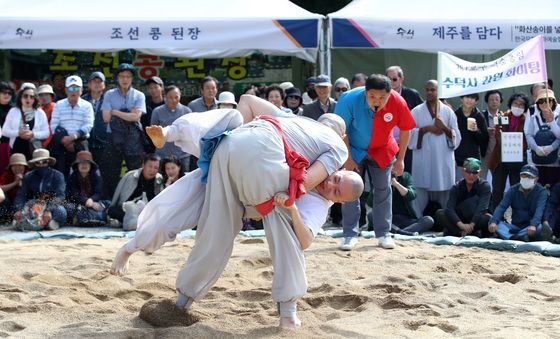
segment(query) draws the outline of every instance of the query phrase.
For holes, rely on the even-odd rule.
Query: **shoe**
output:
[[[58,222],[52,219],[48,222],[48,223],[46,227],[45,226],[45,230],[56,230],[60,227]]]
[[[378,242],[379,246],[385,249],[394,249],[396,245],[390,234],[386,234],[386,235],[379,238],[378,237]]]
[[[356,237],[345,237],[342,241],[339,247],[340,250],[345,251],[350,251],[354,248],[358,241],[358,238]]]
[[[551,241],[552,237],[553,231],[549,225],[549,223],[545,221],[545,222],[542,223],[542,229],[540,235],[543,241]]]
[[[112,228],[121,228],[122,226],[120,222],[116,219],[110,218],[109,219],[106,226]]]

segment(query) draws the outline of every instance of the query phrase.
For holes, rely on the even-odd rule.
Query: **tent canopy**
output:
[[[545,49],[560,49],[560,8],[556,0],[542,0],[532,4],[524,0],[497,1],[475,0],[464,2],[437,0],[418,1],[414,0],[401,0],[396,3],[390,1],[374,0],[354,0],[344,8],[328,15],[331,29],[329,38],[332,48],[373,48],[422,50],[455,52],[465,54],[478,54],[482,51],[491,52],[502,49],[512,49],[540,34],[545,37]]]
[[[245,56],[257,51],[272,55],[292,55],[311,62],[316,60],[323,16],[311,13],[286,0],[279,0],[272,2],[253,0],[238,0],[234,1],[212,0],[199,1],[167,0],[163,2],[98,0],[89,4],[79,4],[61,0],[30,0],[21,3],[11,0],[0,0],[0,49],[58,49],[92,51],[110,51],[126,49],[135,49],[152,54],[178,57],[207,58]]]

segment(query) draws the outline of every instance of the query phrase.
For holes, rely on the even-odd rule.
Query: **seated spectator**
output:
[[[235,96],[232,92],[224,91],[225,92],[221,92],[218,98],[218,108],[222,109],[227,108],[237,109],[237,103],[235,100]]]
[[[284,106],[288,108],[292,111],[293,114],[300,116],[303,114],[302,101],[301,91],[296,87],[293,87],[289,88],[285,91]]]
[[[82,79],[79,76],[73,75],[66,78],[66,88],[67,98],[58,101],[53,111],[50,126],[52,133],[52,138],[49,149],[56,160],[56,169],[63,173],[64,177],[68,178],[70,168],[76,157],[77,152],[88,149],[87,139],[92,128],[93,128],[94,116],[93,108],[91,103],[81,98],[83,85]]]
[[[539,183],[544,186],[548,185],[552,186],[560,180],[560,170],[558,166],[558,150],[560,146],[560,141],[557,137],[554,132],[555,127],[557,127],[558,115],[556,111],[557,103],[554,94],[551,90],[542,90],[537,94],[535,113],[529,118],[530,120],[525,127],[525,134],[528,146],[531,150],[533,163],[536,165],[539,171]]]
[[[147,154],[143,160],[141,168],[127,172],[119,182],[108,210],[108,216],[113,219],[117,219],[122,224],[124,216],[123,203],[127,201],[131,201],[142,196],[143,193],[146,193],[148,201],[152,200],[155,196],[163,190],[163,180],[159,171],[161,159],[157,154]]]
[[[22,185],[18,191],[16,197],[14,204],[14,219],[19,227],[26,229],[41,229],[54,230],[65,224],[67,216],[66,210],[63,206],[63,201],[65,197],[65,182],[62,173],[50,167],[54,165],[56,160],[50,156],[49,150],[44,149],[36,149],[33,153],[33,158],[28,163],[32,170],[24,176]],[[31,218],[33,213],[35,218]]]
[[[162,181],[164,185],[164,188],[166,188],[172,184],[185,175],[185,171],[180,161],[174,156],[169,156],[163,160],[162,165]]]
[[[10,161],[6,171],[0,176],[0,188],[5,197],[0,202],[0,222],[2,223],[11,222],[14,212],[13,205],[18,191],[22,184],[24,175],[28,168],[28,165],[24,155],[19,153],[15,153],[10,156]]]
[[[550,196],[547,203],[544,214],[544,218],[543,224],[545,220],[552,229],[554,234],[558,240],[560,237],[560,183],[556,183],[550,193]]]
[[[101,201],[102,193],[102,180],[100,175],[97,170],[99,168],[92,158],[92,154],[88,151],[82,151],[77,153],[75,162],[72,165],[73,171],[70,175],[67,184],[67,199],[66,206],[68,217],[74,225],[81,226],[99,226],[105,224],[106,218],[106,208],[110,203],[110,201]]]
[[[525,241],[551,240],[552,231],[548,223],[542,223],[543,215],[548,196],[546,189],[538,182],[539,174],[537,167],[528,164],[522,167],[520,175],[520,183],[512,186],[506,193],[504,197],[494,212],[489,224],[489,231],[493,233],[496,232],[500,238]],[[512,211],[511,223],[506,222],[504,219],[505,210],[510,207]]]
[[[47,118],[42,109],[38,107],[39,103],[34,84],[24,84],[17,96],[16,103],[16,107],[11,108],[2,127],[2,136],[9,137],[9,142],[11,149],[11,153],[20,153],[24,154],[27,160],[31,159],[33,150],[42,147],[42,141],[48,138],[50,133]]]
[[[178,87],[172,85],[165,88],[165,104],[155,108],[152,113],[150,125],[158,125],[164,127],[171,125],[176,119],[191,112],[190,108],[180,103],[181,93]],[[172,155],[179,159],[185,168],[189,168],[190,155],[172,142],[168,142],[161,148],[157,148],[155,153],[161,157]]]
[[[392,233],[407,235],[417,235],[421,233],[429,231],[434,226],[434,221],[432,217],[428,216],[417,217],[416,213],[412,205],[412,201],[416,198],[416,190],[414,185],[412,176],[407,172],[403,172],[402,176],[396,177],[392,174],[391,182],[392,188],[392,206],[393,216],[391,230]],[[368,221],[370,225],[373,224],[373,215],[371,211],[368,214]]]
[[[459,236],[464,236],[472,234],[481,237],[490,237],[491,235],[488,229],[488,225],[491,215],[489,212],[489,207],[491,196],[491,186],[487,181],[480,177],[481,169],[481,161],[475,158],[468,158],[464,161],[462,173],[463,178],[459,181],[451,188],[447,205],[445,209],[437,210],[435,218],[436,222],[444,231],[444,235]]]

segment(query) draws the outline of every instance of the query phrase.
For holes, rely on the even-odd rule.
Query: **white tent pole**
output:
[[[332,69],[331,60],[331,35],[329,30],[330,24],[330,19],[326,19],[325,22],[325,32],[326,40],[325,38],[326,51],[325,55],[326,73],[330,78],[331,76]]]

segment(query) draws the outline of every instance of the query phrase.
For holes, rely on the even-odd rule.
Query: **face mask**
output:
[[[511,111],[513,115],[517,117],[521,116],[524,112],[524,110],[523,108],[515,107],[511,107]]]
[[[523,189],[531,189],[534,187],[535,183],[534,179],[530,178],[521,178],[520,181],[520,185],[521,185]]]

